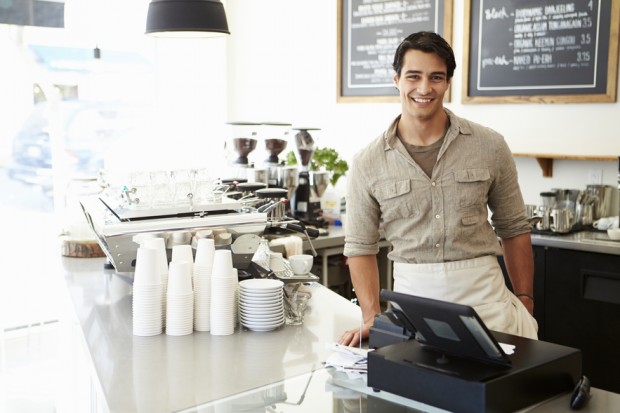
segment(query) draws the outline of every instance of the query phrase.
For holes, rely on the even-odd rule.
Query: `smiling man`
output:
[[[450,85],[456,65],[452,49],[443,38],[432,32],[418,32],[407,37],[397,48],[393,62],[394,82],[401,99],[401,113],[385,132],[355,156],[347,181],[347,217],[344,255],[347,256],[354,288],[361,307],[364,320],[363,327],[344,332],[339,344],[355,345],[368,335],[376,314],[380,313],[378,265],[377,259],[380,223],[393,248],[388,257],[394,261],[394,290],[400,292],[473,306],[490,329],[533,338],[537,337],[537,324],[533,316],[533,261],[529,225],[512,155],[502,136],[495,131],[457,116],[443,106],[443,98]],[[497,258],[503,254],[514,292],[507,289]]]

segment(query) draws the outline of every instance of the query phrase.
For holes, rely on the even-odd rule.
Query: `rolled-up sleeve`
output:
[[[495,158],[498,174],[489,194],[489,208],[492,214],[491,219],[492,224],[497,234],[501,238],[510,238],[531,231],[527,218],[524,202],[518,181],[518,176],[515,163],[510,150],[506,143],[503,139],[498,139]]]
[[[343,254],[348,257],[377,254],[379,250],[378,243],[380,237],[379,233],[380,213],[379,204],[372,194],[370,184],[371,180],[366,175],[369,169],[368,165],[369,151],[364,151],[354,157],[350,172],[347,177],[346,202],[345,243]]]

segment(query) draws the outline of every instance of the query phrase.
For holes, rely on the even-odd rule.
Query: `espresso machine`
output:
[[[315,171],[310,171],[310,166],[315,147],[315,142],[309,131],[321,130],[317,128],[295,128],[298,132],[295,134],[296,154],[299,166],[299,178],[293,201],[293,209],[295,217],[305,224],[314,226],[318,228],[326,227],[329,224],[323,219],[320,201],[321,197],[324,193],[329,183],[329,172]]]

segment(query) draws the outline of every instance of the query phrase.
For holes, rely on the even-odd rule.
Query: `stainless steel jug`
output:
[[[595,198],[594,203],[594,214],[593,219],[596,220],[600,218],[605,217],[612,215],[611,211],[612,195],[612,186],[604,185],[587,185],[586,189],[587,193]]]
[[[539,214],[541,218],[541,220],[536,224],[536,228],[539,230],[550,230],[550,220],[551,222],[550,216],[552,208],[550,207],[544,206],[540,206],[539,210]]]
[[[575,213],[573,210],[566,208],[552,208],[550,215],[550,228],[553,232],[562,233],[568,233],[572,228],[575,222]]]
[[[576,223],[587,226],[592,224],[594,220],[594,207],[592,203],[578,203],[576,209]]]

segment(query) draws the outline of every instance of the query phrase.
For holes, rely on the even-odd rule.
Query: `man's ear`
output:
[[[394,72],[393,79],[394,86],[395,86],[397,90],[398,88],[398,82],[399,78],[398,73]]]

